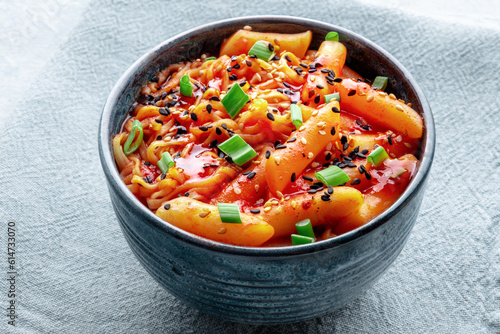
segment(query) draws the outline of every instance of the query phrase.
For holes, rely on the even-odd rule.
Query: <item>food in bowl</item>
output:
[[[335,32],[329,33],[316,51],[309,49],[312,38],[311,31],[294,34],[262,33],[241,29],[223,42],[219,55],[203,54],[197,59],[170,65],[155,76],[144,86],[120,132],[113,139],[113,153],[122,179],[133,194],[146,206],[167,222],[191,233],[219,242],[244,246],[284,246],[324,240],[350,231],[366,223],[389,207],[403,192],[417,169],[418,161],[416,156],[423,133],[423,120],[411,106],[385,90],[389,77],[364,78],[345,65],[347,51]]]

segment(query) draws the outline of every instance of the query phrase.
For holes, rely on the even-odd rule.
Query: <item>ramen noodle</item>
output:
[[[170,65],[155,76],[144,86],[120,132],[113,139],[114,157],[124,183],[137,199],[167,222],[186,231],[215,241],[243,246],[284,246],[327,239],[350,231],[366,223],[389,207],[402,194],[416,170],[418,161],[416,157],[423,131],[423,120],[405,101],[385,92],[386,78],[363,78],[345,65],[346,49],[335,33],[328,34],[317,50],[309,50],[312,32],[293,34],[260,33],[241,29],[224,41],[218,56],[204,54],[198,59]]]

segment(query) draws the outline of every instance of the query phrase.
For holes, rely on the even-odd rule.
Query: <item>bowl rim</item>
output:
[[[278,257],[310,253],[332,248],[349,243],[366,235],[381,226],[405,206],[418,194],[420,189],[425,183],[430,171],[435,149],[435,128],[431,108],[420,87],[405,67],[384,49],[367,39],[347,29],[335,25],[312,19],[280,15],[263,15],[259,16],[246,16],[222,20],[202,25],[171,37],[148,51],[131,65],[115,84],[106,101],[100,118],[98,138],[98,146],[101,163],[109,188],[113,187],[125,202],[143,215],[145,223],[191,245],[217,252],[248,256],[269,257]],[[365,224],[351,231],[332,238],[305,245],[276,247],[250,247],[227,244],[215,241],[189,233],[163,220],[157,216],[137,199],[128,189],[120,177],[112,153],[112,138],[109,123],[120,94],[126,88],[129,81],[143,64],[155,57],[159,52],[190,38],[201,32],[211,31],[232,26],[236,29],[243,26],[262,23],[275,24],[290,24],[337,32],[379,53],[396,67],[401,72],[415,92],[416,97],[422,108],[422,116],[424,123],[424,131],[425,145],[422,149],[422,155],[417,172],[401,196],[388,208],[380,214]]]

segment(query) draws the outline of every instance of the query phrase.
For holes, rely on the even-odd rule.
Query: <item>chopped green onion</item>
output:
[[[384,91],[386,89],[388,82],[388,78],[383,76],[377,76],[374,80],[372,84],[372,88],[375,89]]]
[[[303,121],[302,112],[301,108],[297,105],[295,104],[291,104],[290,108],[292,121],[293,124],[298,130],[301,125],[302,125]]]
[[[242,89],[239,84],[233,84],[231,88],[227,93],[222,99],[221,102],[229,115],[233,120],[244,106],[250,99],[248,95]]]
[[[251,160],[257,156],[257,152],[238,135],[234,135],[222,143],[218,147],[219,149],[230,157],[236,164],[240,166]]]
[[[327,186],[337,186],[344,183],[348,182],[350,179],[348,175],[340,168],[337,166],[331,166],[319,172],[316,172],[315,175],[316,178]]]
[[[378,167],[385,159],[389,158],[388,154],[382,146],[379,146],[369,154],[367,158],[367,162],[371,163],[373,166]]]
[[[162,172],[163,173],[167,173],[169,169],[175,166],[175,163],[171,156],[169,152],[164,152],[161,158],[157,163],[158,166]]]
[[[330,32],[326,35],[325,40],[328,41],[337,41],[338,43],[339,39],[339,36],[337,32]]]
[[[233,203],[217,203],[217,205],[220,217],[222,222],[225,223],[230,223],[241,224],[242,222],[238,205]]]
[[[314,238],[309,237],[295,234],[293,234],[291,235],[292,245],[300,245],[304,244],[313,243],[314,242]]]
[[[257,41],[248,52],[248,55],[254,55],[263,60],[268,61],[275,56],[273,51],[269,49],[269,43],[267,43],[263,41]]]
[[[403,168],[403,169],[391,176],[389,177],[392,179],[396,178],[405,173],[406,171],[407,173],[407,170]]]
[[[142,123],[138,120],[134,120],[132,124],[132,130],[127,139],[124,145],[124,151],[125,155],[128,155],[134,152],[135,152],[142,142],[143,138],[143,128]],[[136,140],[134,141],[136,130],[138,130],[139,134]]]
[[[218,59],[214,56],[210,57],[209,57],[204,60],[206,61]]]
[[[339,103],[340,101],[340,94],[338,93],[331,93],[333,94],[329,94],[324,96],[325,102],[325,103],[329,103],[331,100],[336,99]]]
[[[188,97],[192,97],[193,95],[193,88],[188,75],[184,75],[180,80],[180,90],[181,94]]]
[[[298,234],[302,236],[305,236],[313,238],[315,237],[314,233],[310,219],[305,219],[295,224]]]

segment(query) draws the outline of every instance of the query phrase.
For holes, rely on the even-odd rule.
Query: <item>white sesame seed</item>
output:
[[[280,191],[276,191],[276,195],[277,194],[279,198],[283,198],[284,196],[282,192]]]
[[[396,109],[400,111],[404,111],[404,110],[401,105],[396,105]]]
[[[237,188],[234,188],[234,192],[239,195],[240,193],[241,195],[241,189]]]
[[[218,234],[225,234],[227,231],[227,229],[225,228],[221,228],[218,232]]]
[[[247,25],[243,27],[244,30],[251,31],[252,29],[252,27],[248,25]]]
[[[307,141],[305,137],[302,137],[301,140],[302,144],[306,145],[307,143]]]
[[[397,100],[397,99],[395,95],[391,93],[390,95],[389,93],[389,98],[393,100]]]
[[[309,152],[307,156],[309,158],[307,159],[312,159],[314,156],[315,155],[311,152]]]
[[[374,98],[375,97],[371,94],[368,94],[367,97],[367,102],[371,102]]]

